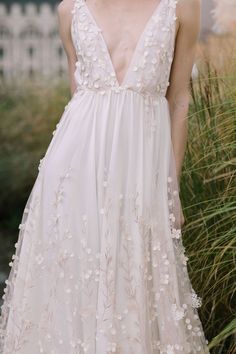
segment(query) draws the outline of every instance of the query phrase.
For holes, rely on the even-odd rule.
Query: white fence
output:
[[[66,70],[66,59],[58,31],[58,22],[56,12],[46,3],[39,6],[39,11],[34,4],[28,3],[25,7],[25,11],[23,11],[23,7],[18,4],[12,4],[9,13],[4,5],[0,3],[0,75],[6,79],[18,76],[25,75],[33,76],[37,71],[43,75],[62,75]]]

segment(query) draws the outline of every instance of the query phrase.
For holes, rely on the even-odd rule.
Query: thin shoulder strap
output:
[[[177,18],[176,17],[176,13],[177,5],[179,0],[170,0],[170,5],[173,10],[174,20],[174,22]]]
[[[75,14],[76,10],[76,6],[78,2],[78,0],[73,0],[73,4],[71,12],[72,13],[72,17],[75,17],[73,15]]]
[[[73,0],[73,6],[71,10],[71,34],[73,42],[74,45],[77,53],[79,53],[79,44],[78,24],[78,18],[77,14],[79,6],[79,3],[81,3],[81,0]]]
[[[168,0],[168,5],[169,11],[168,9],[168,14],[170,21],[171,26],[173,30],[173,32],[175,32],[174,29],[176,28],[177,12],[177,5],[179,0]]]

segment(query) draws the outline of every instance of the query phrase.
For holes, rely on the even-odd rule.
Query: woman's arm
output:
[[[179,0],[177,8],[177,14],[179,26],[176,39],[174,58],[172,65],[170,77],[170,84],[166,96],[169,103],[171,122],[171,131],[172,141],[175,158],[178,182],[180,182],[180,178],[187,140],[187,117],[190,97],[189,84],[193,65],[200,27],[200,0]]]
[[[70,27],[71,29],[71,21],[72,17],[71,15],[71,11],[73,7],[73,0],[64,0],[59,3],[57,7],[57,11],[59,27],[59,32],[62,43],[66,53],[68,65],[68,71],[70,83],[70,87],[71,95],[73,95],[75,91],[76,87],[76,83],[75,81],[74,74],[76,67],[76,60],[77,62],[76,53],[72,41]]]

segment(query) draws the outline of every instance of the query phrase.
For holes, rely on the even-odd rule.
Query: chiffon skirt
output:
[[[144,97],[135,91],[109,92],[105,95],[87,90],[75,92],[65,109],[57,125],[45,155],[40,161],[38,174],[23,213],[16,250],[11,263],[12,268],[6,285],[1,320],[1,354],[72,354],[85,353],[94,354],[117,353],[121,354],[198,353],[208,353],[202,327],[197,310],[201,303],[190,282],[187,270],[187,258],[182,242],[180,223],[180,201],[171,138],[169,107],[165,97]]]

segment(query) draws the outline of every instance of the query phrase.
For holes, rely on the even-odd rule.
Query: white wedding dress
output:
[[[174,50],[176,14],[176,0],[161,0],[142,32],[123,82],[119,84],[104,37],[85,0],[75,0],[72,16],[71,34],[78,58],[75,74],[77,89],[63,113],[44,157],[40,162],[38,175],[24,210],[16,250],[11,263],[12,268],[6,284],[1,320],[1,354],[111,354],[150,354],[209,353],[197,309],[201,304],[201,299],[192,288],[187,270],[187,258],[182,244],[180,224],[180,204],[170,132],[170,120],[168,102],[165,97]]]

